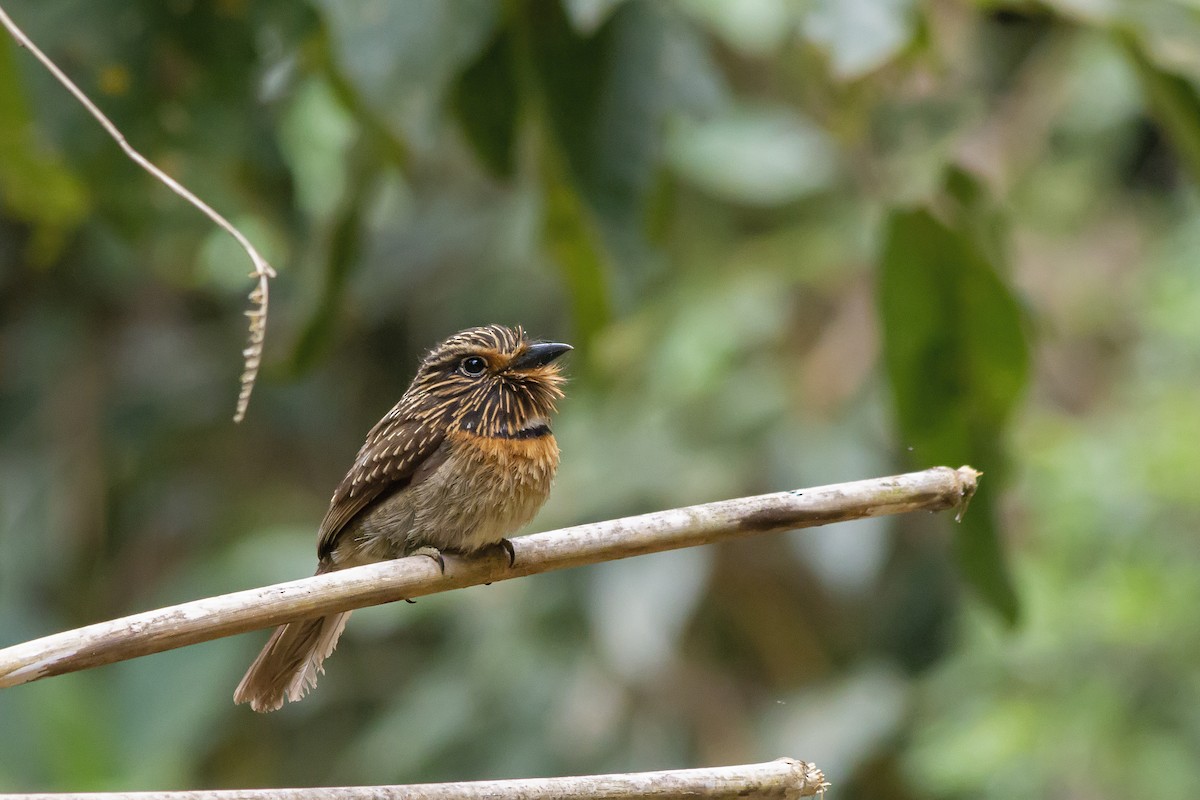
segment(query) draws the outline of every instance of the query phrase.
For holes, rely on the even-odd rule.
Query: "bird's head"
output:
[[[567,344],[529,341],[522,328],[491,325],[463,330],[435,347],[424,357],[405,399],[418,404],[422,413],[437,419],[448,428],[493,437],[519,437],[549,434],[549,415],[555,411],[555,402],[563,396],[561,387],[564,381],[554,360],[572,348]]]

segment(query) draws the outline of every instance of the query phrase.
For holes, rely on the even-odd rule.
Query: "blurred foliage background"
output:
[[[503,321],[576,344],[558,427],[564,466],[538,528],[929,466],[971,463],[987,476],[962,526],[941,515],[870,521],[598,566],[357,612],[317,692],[265,718],[230,704],[231,691],[266,634],[242,636],[0,692],[0,789],[13,790],[154,789],[454,780],[687,767],[794,756],[819,763],[842,798],[975,797],[1192,797],[1200,780],[1200,497],[1200,217],[1200,7],[1192,0],[512,0],[58,0],[9,0],[5,8],[106,109],[135,146],[239,224],[277,266],[264,370],[246,424],[232,426],[249,264],[226,235],[131,164],[82,109],[6,36],[0,36],[0,645],[178,601],[304,576],[313,569],[315,526],[366,431],[402,392],[423,349],[464,326]]]

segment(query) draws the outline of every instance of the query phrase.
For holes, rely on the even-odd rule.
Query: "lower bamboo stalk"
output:
[[[956,469],[937,467],[920,472],[716,502],[533,534],[514,540],[514,565],[502,550],[468,558],[446,557],[444,573],[430,558],[413,557],[356,567],[294,581],[189,602],[55,634],[0,650],[0,688],[11,686],[297,620],[549,571],[748,536],[870,517],[916,511],[963,510],[975,490],[979,473],[966,466]]]
[[[749,797],[770,800],[788,800],[821,794],[828,785],[816,765],[788,758],[773,761],[756,764],[709,768],[587,776],[408,785],[183,791],[52,794],[1,794],[0,800],[264,800],[268,798],[284,800],[516,800],[631,800],[638,798],[661,800],[744,800]]]

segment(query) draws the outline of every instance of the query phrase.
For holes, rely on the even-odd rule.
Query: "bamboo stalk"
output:
[[[787,800],[821,794],[828,786],[821,771],[811,764],[787,757],[765,763],[711,768],[587,776],[408,785],[150,792],[125,792],[50,794],[1,794],[0,800],[172,800],[265,800],[270,797],[288,800],[513,800],[633,800],[638,797],[659,800],[744,800],[748,798]]]
[[[876,516],[917,511],[963,510],[975,490],[980,473],[967,466],[956,469],[939,467],[907,474],[722,501],[533,534],[513,540],[515,563],[511,566],[501,549],[469,558],[446,557],[444,573],[427,557],[404,558],[180,604],[47,636],[0,650],[0,688],[7,687],[301,619],[549,571],[748,536]]]

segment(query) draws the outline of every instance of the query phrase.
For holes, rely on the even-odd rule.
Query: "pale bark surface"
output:
[[[269,797],[287,800],[364,800],[368,798],[404,800],[550,800],[554,799],[631,800],[635,798],[652,798],[656,800],[737,800],[741,798],[762,798],[772,800],[788,800],[821,794],[828,785],[821,771],[814,765],[788,758],[758,764],[682,770],[588,776],[408,785],[200,791],[0,795],[7,800],[181,800],[264,800]]]
[[[728,500],[532,534],[514,540],[515,563],[511,568],[503,550],[467,559],[446,556],[444,575],[430,557],[410,557],[184,603],[51,635],[0,650],[0,688],[306,618],[544,572],[747,536],[912,511],[963,510],[975,490],[980,473],[965,465],[957,470],[942,466],[908,474]]]

